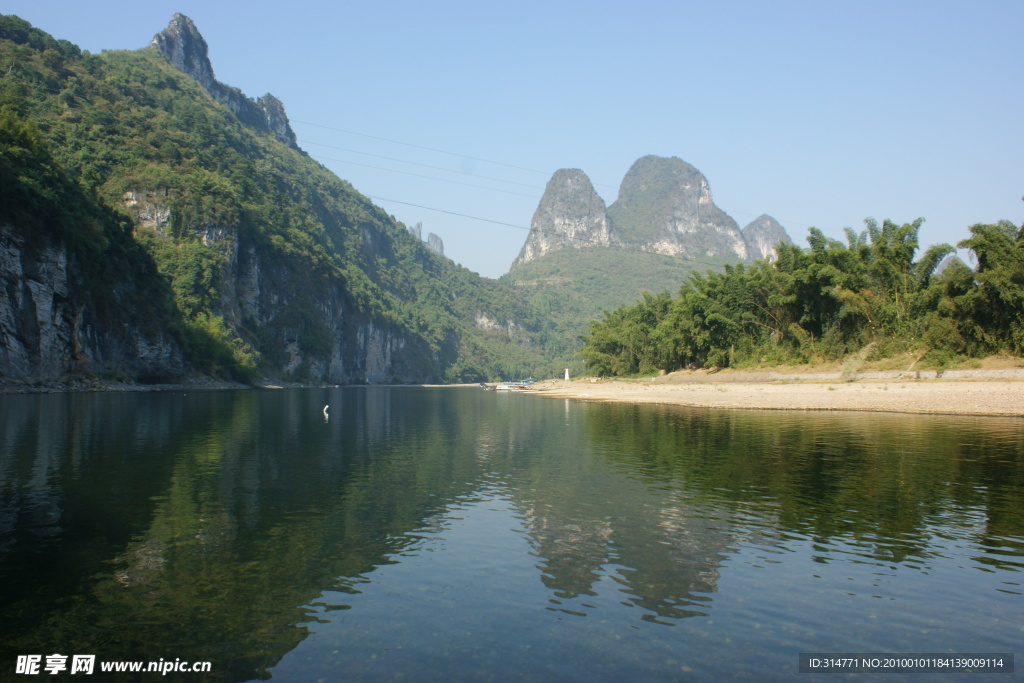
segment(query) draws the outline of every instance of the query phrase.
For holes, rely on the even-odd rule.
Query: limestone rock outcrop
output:
[[[735,256],[741,260],[748,260],[747,244],[735,221],[714,204],[707,180],[697,169],[676,157],[667,158],[649,155],[637,160],[629,170],[621,183],[618,198],[609,208],[608,213],[614,227],[626,241],[645,250],[663,254],[696,258],[715,256]]]
[[[772,217],[766,214],[762,214],[742,229],[743,234],[752,253],[752,258],[762,258],[774,260],[778,257],[776,246],[780,241],[791,244],[791,239],[783,226]]]
[[[429,249],[441,256],[444,256],[444,247],[443,240],[437,235],[432,232],[428,234],[427,244]]]
[[[577,169],[562,169],[554,173],[548,184],[531,222],[531,230],[513,266],[528,262],[556,249],[567,247],[584,248],[595,246],[608,246],[617,242],[611,231],[605,204],[584,172]]]
[[[105,320],[98,312],[91,293],[78,286],[75,261],[69,257],[66,245],[58,241],[30,244],[12,225],[0,224],[0,378],[24,379],[29,378],[39,381],[57,380],[70,375],[107,375],[150,382],[166,381],[180,378],[185,371],[184,352],[180,342],[170,332],[129,311],[115,325]],[[126,281],[117,284],[113,296],[129,292],[134,284]]]
[[[211,97],[222,102],[243,122],[256,128],[271,131],[283,142],[296,148],[296,138],[281,102],[269,93],[254,101],[244,95],[241,90],[224,84],[216,79],[208,54],[208,45],[190,18],[179,13],[175,13],[166,29],[155,35],[151,43],[164,57],[168,62],[200,84]]]
[[[714,203],[707,179],[695,168],[679,158],[649,155],[636,160],[623,179],[616,201],[607,208],[584,172],[577,169],[561,169],[552,176],[531,222],[531,230],[511,269],[558,249],[569,248],[581,249],[597,246],[619,246],[627,249],[692,259],[721,258],[750,262],[758,258],[774,258],[774,245],[780,240],[790,241],[785,229],[768,215],[760,217],[744,230],[727,214]]]

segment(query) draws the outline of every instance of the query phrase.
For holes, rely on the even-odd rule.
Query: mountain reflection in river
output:
[[[362,388],[190,393],[0,396],[0,666],[10,674],[18,654],[96,654],[98,660],[210,660],[214,671],[187,680],[437,679],[595,679],[705,677],[777,678],[795,674],[799,652],[1012,652],[1022,639],[1024,544],[1024,426],[1020,420],[855,414],[725,411],[587,403],[459,389]]]

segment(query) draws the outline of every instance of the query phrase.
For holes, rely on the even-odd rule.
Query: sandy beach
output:
[[[838,381],[704,381],[685,378],[650,378],[633,380],[581,378],[576,380],[547,380],[533,385],[531,392],[541,396],[575,398],[584,400],[668,404],[698,407],[742,409],[874,411],[908,413],[1024,417],[1024,380],[956,379]]]

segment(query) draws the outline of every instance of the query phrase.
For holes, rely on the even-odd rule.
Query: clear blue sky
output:
[[[414,2],[364,3],[184,1],[164,2],[7,0],[1,9],[91,51],[144,47],[177,10],[191,17],[209,44],[216,77],[254,97],[270,92],[283,101],[304,149],[404,222],[441,235],[450,258],[486,276],[501,276],[516,257],[547,179],[558,168],[582,168],[609,205],[631,163],[645,154],[680,157],[706,174],[716,203],[742,226],[763,212],[776,217],[801,245],[810,225],[840,239],[844,225],[860,230],[866,216],[905,222],[924,216],[921,244],[960,241],[971,224],[1005,219],[1024,223],[1024,2],[1012,0],[881,2],[533,2]],[[446,214],[432,208],[507,223],[519,228]]]

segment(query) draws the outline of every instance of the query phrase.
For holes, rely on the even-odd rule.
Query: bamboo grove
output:
[[[779,243],[776,260],[724,267],[724,271],[690,275],[674,298],[667,292],[647,294],[633,306],[624,306],[591,323],[580,353],[591,372],[601,375],[633,375],[695,367],[713,368],[828,361],[859,353],[868,361],[910,351],[926,365],[941,367],[957,357],[1002,353],[1024,355],[1024,230],[1008,222],[970,227],[971,236],[957,245],[972,252],[978,265],[973,271],[955,257],[938,267],[955,249],[947,244],[932,246],[916,259],[921,219],[902,225],[868,219],[861,234],[846,227],[847,244],[827,237],[817,228],[809,229],[808,248]]]

